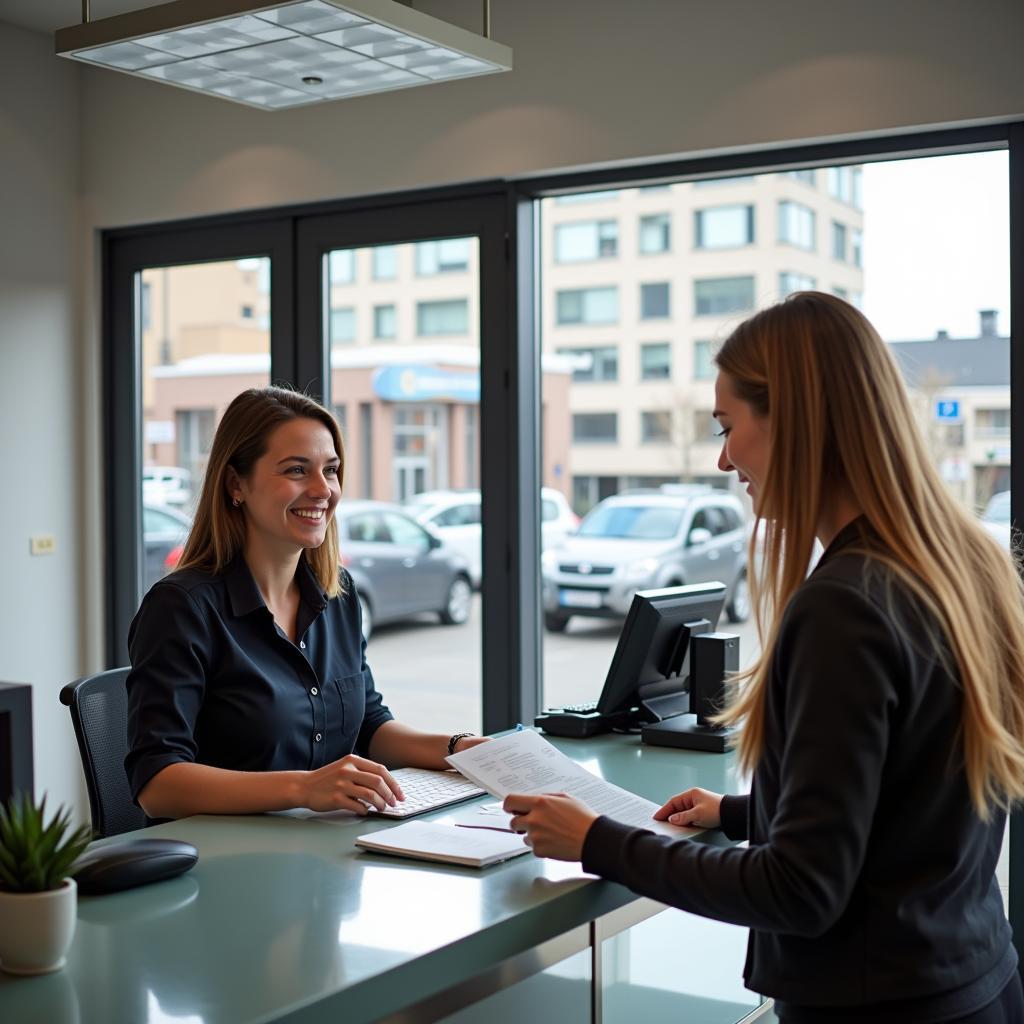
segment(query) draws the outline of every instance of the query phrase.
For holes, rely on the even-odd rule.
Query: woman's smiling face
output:
[[[318,547],[325,540],[328,526],[340,497],[339,467],[340,461],[330,431],[319,421],[308,418],[297,418],[281,424],[268,437],[266,453],[254,464],[251,474],[245,479],[236,479],[230,488],[232,497],[242,501],[242,511],[246,517],[247,543],[255,540],[262,548],[292,551]]]
[[[724,472],[736,471],[740,482],[746,484],[757,513],[759,493],[764,481],[770,449],[770,421],[768,416],[759,416],[749,403],[737,397],[730,376],[721,370],[715,382],[715,403],[714,418],[718,421],[723,444],[717,467]]]

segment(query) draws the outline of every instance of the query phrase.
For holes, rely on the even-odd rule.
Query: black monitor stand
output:
[[[721,708],[724,700],[726,675],[737,671],[739,666],[739,637],[724,633],[699,633],[690,638],[690,687],[688,697],[688,711],[644,726],[641,733],[642,743],[713,752],[727,751],[734,730],[713,726],[710,720]]]

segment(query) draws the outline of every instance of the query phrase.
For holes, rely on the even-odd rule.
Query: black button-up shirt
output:
[[[353,580],[343,571],[343,594],[328,601],[303,557],[295,574],[301,592],[295,644],[276,625],[241,554],[219,576],[193,569],[174,573],[150,588],[130,628],[128,641],[132,669],[127,679],[129,751],[125,763],[134,799],[156,773],[176,762],[196,762],[226,769],[246,771],[313,770],[355,751],[365,756],[376,728],[393,717],[377,692],[366,658]]]

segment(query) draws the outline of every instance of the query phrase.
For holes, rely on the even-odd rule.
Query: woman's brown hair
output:
[[[248,478],[255,464],[267,450],[269,435],[283,423],[300,418],[307,418],[323,424],[331,434],[340,462],[338,469],[339,487],[343,482],[345,458],[341,435],[337,422],[328,410],[308,396],[280,387],[251,388],[236,396],[228,406],[216,430],[193,523],[177,569],[197,568],[220,573],[244,547],[246,528],[243,511],[233,506],[228,488],[228,474],[231,469],[241,478]],[[305,550],[304,555],[323,591],[331,598],[341,592],[337,527],[333,517],[328,525],[325,540],[319,547]]]
[[[725,342],[715,358],[733,394],[769,420],[769,459],[759,496],[764,542],[763,555],[755,555],[756,528],[750,546],[751,585],[762,652],[756,663],[738,678],[734,698],[720,720],[743,725],[739,745],[741,765],[748,771],[756,767],[764,748],[765,693],[782,612],[805,578],[825,500],[836,487],[846,487],[880,541],[868,553],[916,596],[937,625],[963,691],[963,759],[973,804],[986,820],[992,805],[1007,805],[1024,797],[1024,594],[1015,562],[950,493],[933,464],[914,419],[898,367],[878,333],[856,308],[832,295],[802,291],[746,320]]]

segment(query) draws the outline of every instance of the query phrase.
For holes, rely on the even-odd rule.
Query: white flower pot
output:
[[[29,975],[48,973],[62,968],[75,931],[77,902],[77,887],[73,879],[67,878],[59,889],[34,893],[15,893],[0,891],[0,969],[10,974]]]

